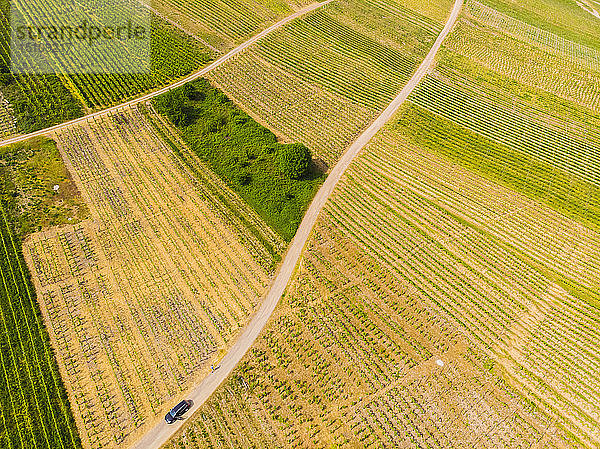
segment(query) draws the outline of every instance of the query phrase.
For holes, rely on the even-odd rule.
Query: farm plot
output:
[[[212,47],[220,51],[224,51],[251,36],[286,15],[311,3],[307,0],[275,0],[267,2],[261,2],[254,0],[143,0],[143,2],[163,17],[177,24],[182,28],[206,42]]]
[[[198,41],[155,15],[149,13],[150,35],[148,47],[139,49],[119,46],[118,42],[113,43],[99,56],[93,51],[86,53],[62,51],[49,68],[26,53],[18,46],[9,47],[10,23],[4,15],[0,20],[0,72],[0,89],[13,109],[17,130],[21,132],[30,132],[81,116],[84,112],[109,106],[134,97],[148,90],[168,84],[202,67],[214,56],[214,52]],[[62,23],[52,2],[35,2],[24,2],[22,14],[33,23],[40,17]],[[110,24],[127,20],[127,9],[115,6],[111,11]],[[11,59],[30,64],[26,73],[11,73]],[[124,68],[119,66],[123,52],[127,53],[130,66]],[[9,126],[11,122],[7,119],[2,126]]]
[[[421,61],[441,26],[432,20],[396,3],[365,0],[351,1],[341,0],[326,6],[323,10],[295,22],[265,39],[257,48],[236,57],[209,74],[209,78],[238,103],[244,106],[258,121],[267,125],[285,141],[299,141],[304,143],[329,165],[334,164],[345,148],[373,118],[400,90],[416,66]]]
[[[170,447],[330,447],[398,447],[597,447],[600,438],[595,424],[600,408],[598,365],[600,354],[595,341],[600,329],[592,299],[597,298],[600,235],[544,206],[411,143],[400,125],[386,127],[353,165],[327,205],[308,246],[297,275],[270,323],[238,369],[172,442]],[[587,294],[572,287],[576,282],[588,285]]]
[[[458,77],[454,80],[449,79],[438,73],[427,76],[410,97],[411,101],[429,111],[476,132],[489,139],[506,146],[512,150],[540,160],[574,175],[600,186],[600,135],[595,128],[587,127],[575,122],[563,122],[561,119],[531,108],[525,103],[519,103],[509,96],[496,96],[486,99],[477,83]]]
[[[35,300],[35,293],[30,283],[20,249],[20,243],[10,228],[4,209],[0,205],[0,237],[2,241],[0,274],[2,281],[0,293],[0,314],[2,329],[0,338],[2,373],[0,380],[1,389],[0,400],[2,412],[2,432],[0,436],[0,443],[3,448],[31,447],[52,449],[57,448],[79,448],[80,444],[66,393],[63,386]]]
[[[521,1],[511,0],[481,0],[482,3],[513,18],[538,28],[551,32],[564,38],[600,50],[600,20],[588,12],[593,8],[598,9],[597,2],[593,0],[572,1],[558,2],[551,0],[525,0]]]
[[[409,9],[433,20],[442,25],[445,23],[451,10],[453,5],[451,1],[445,0],[437,2],[424,2],[417,0],[387,0],[386,3],[391,7],[397,9]]]
[[[477,24],[471,21],[463,19],[457,23],[456,27],[444,43],[446,49],[471,60],[489,69],[528,86],[534,87],[554,94],[595,111],[600,110],[600,72],[590,69],[577,58],[572,58],[555,51],[550,51],[510,36],[492,27]]]
[[[199,178],[160,137],[139,109],[132,109],[61,131],[56,137],[59,148],[90,208],[91,220],[34,234],[26,241],[24,251],[74,410],[84,446],[94,448],[123,447],[154,421],[196,379],[204,374],[208,362],[227,346],[254,308],[268,281],[272,255],[242,224],[232,225],[240,214],[261,222],[239,199],[236,205],[243,211],[235,213],[224,210],[217,193],[224,185],[210,176]],[[274,233],[265,232],[263,237],[277,249],[283,245]],[[216,188],[204,185],[216,182]]]

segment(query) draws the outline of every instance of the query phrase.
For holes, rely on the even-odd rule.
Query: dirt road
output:
[[[314,198],[289,248],[286,253],[277,275],[273,282],[263,303],[234,345],[222,360],[218,369],[209,375],[194,389],[186,397],[194,401],[194,407],[187,413],[187,418],[204,403],[228,376],[246,353],[263,329],[281,297],[293,273],[320,212],[342,176],[352,161],[372,138],[394,114],[431,67],[435,57],[443,41],[454,25],[463,4],[463,0],[456,0],[446,24],[425,59],[400,93],[365,131],[357,139],[349,148],[335,166]],[[161,421],[136,444],[135,449],[158,449],[186,423],[178,420],[175,424],[168,425]]]

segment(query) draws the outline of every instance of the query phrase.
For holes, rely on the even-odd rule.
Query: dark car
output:
[[[166,423],[170,424],[174,422],[178,419],[190,409],[191,405],[191,401],[183,400],[174,407],[165,415],[165,419]]]

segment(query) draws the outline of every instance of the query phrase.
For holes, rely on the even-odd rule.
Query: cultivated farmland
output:
[[[51,229],[31,235],[26,242],[24,252],[32,274],[44,316],[68,390],[84,446],[95,448],[123,447],[157,418],[196,378],[205,375],[207,364],[228,346],[255,306],[265,288],[273,262],[273,255],[256,236],[256,232],[276,251],[281,251],[283,243],[250,209],[201,163],[180,146],[184,159],[175,154],[163,138],[170,137],[172,143],[178,137],[152,111],[142,108],[125,110],[94,122],[66,129],[55,136],[59,148],[90,209],[91,218],[80,223]],[[251,233],[240,217],[253,226]]]
[[[596,111],[600,108],[599,100],[600,84],[600,56],[597,51],[513,19],[486,8],[476,2],[470,2],[464,19],[459,23],[445,44],[448,49],[495,72],[526,85],[546,91]]]
[[[238,368],[170,444],[170,448],[197,447],[483,447],[592,448],[600,445],[597,421],[600,414],[599,378],[600,352],[595,342],[600,332],[597,316],[600,305],[600,226],[597,117],[594,54],[580,45],[535,30],[473,2],[438,57],[438,67],[426,76],[390,125],[379,133],[345,175],[320,217],[295,278],[266,328]]]
[[[496,10],[541,29],[593,48],[600,48],[600,23],[598,18],[594,16],[593,11],[598,11],[599,7],[595,0],[585,0],[558,2],[551,0],[484,0],[483,3]]]
[[[400,119],[416,144],[443,155],[498,182],[506,184],[595,229],[600,225],[599,188],[600,180],[598,151],[600,140],[597,130],[600,123],[595,112],[600,88],[594,81],[598,73],[589,69],[592,59],[584,57],[583,47],[577,44],[544,46],[542,42],[559,43],[559,37],[547,35],[544,39],[529,39],[543,34],[531,30],[521,35],[523,42],[499,32],[499,28],[481,27],[466,19],[459,23],[438,55],[438,65],[435,71],[428,75],[409,98],[413,104]],[[522,55],[529,54],[532,71],[525,77],[528,67],[510,62],[517,47]],[[558,58],[566,62],[573,70],[543,65],[547,58]],[[579,72],[589,83],[560,81]],[[503,28],[507,31],[522,30],[525,25],[512,19],[511,25]],[[472,39],[469,29],[478,36],[472,45],[462,46],[463,38]],[[485,17],[498,17],[495,12],[486,10]],[[571,56],[562,50],[569,48],[579,57]],[[538,69],[547,70],[550,76],[546,79]],[[482,46],[482,42],[489,43],[492,38],[496,43]],[[510,66],[518,68],[518,72],[506,69]]]
[[[265,123],[284,138],[303,142],[328,164],[334,163],[353,138],[400,90],[421,61],[441,28],[436,21],[393,2],[353,1],[335,1],[315,12],[292,23],[261,41],[255,50],[239,56],[208,75],[223,90],[252,113],[260,122]]]
[[[198,69],[207,63],[215,53],[197,40],[150,12],[139,12],[147,15],[150,28],[149,44],[135,53],[136,48],[121,48],[118,42],[110,44],[99,57],[94,50],[87,53],[63,51],[52,64],[50,72],[43,61],[34,59],[24,51],[26,45],[9,47],[10,25],[7,2],[3,1],[0,24],[0,89],[12,113],[2,121],[2,127],[14,132],[11,126],[20,132],[28,132],[47,127],[80,116],[85,112],[109,106],[137,96],[141,93],[170,83]],[[57,5],[51,2],[19,2],[22,16],[33,23],[42,18],[61,23]],[[90,7],[93,13],[112,24],[127,20],[131,11],[122,4],[114,6],[109,19],[106,12],[95,11],[87,2],[82,2],[81,8]],[[17,61],[22,65],[29,64],[25,73],[11,73],[11,61]],[[115,56],[122,57],[123,51],[127,52],[128,72],[124,74]],[[96,67],[98,57],[103,58],[101,70]],[[89,70],[79,71],[73,67],[86,67],[89,63]]]
[[[152,1],[144,0],[144,3],[159,15],[195,36],[207,45],[215,50],[222,52],[248,38],[270,24],[300,8],[308,5],[313,2],[306,0],[274,0],[266,2],[261,2],[254,0],[156,0]]]
[[[596,447],[600,438],[594,423],[599,410],[597,389],[600,354],[594,342],[599,331],[596,306],[600,263],[599,234],[530,199],[420,148],[411,141],[412,132],[400,123],[381,132],[350,170],[333,196],[314,233],[295,280],[261,338],[227,382],[174,441],[170,447],[321,447],[335,444],[374,447],[532,447]]]

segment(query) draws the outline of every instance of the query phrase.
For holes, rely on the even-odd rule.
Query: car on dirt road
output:
[[[192,402],[187,400],[183,400],[170,410],[165,416],[165,420],[167,424],[171,424],[177,420],[191,408]]]

